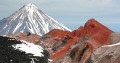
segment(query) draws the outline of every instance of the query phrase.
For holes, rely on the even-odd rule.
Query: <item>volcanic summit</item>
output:
[[[70,29],[66,27],[61,23],[60,23],[56,20],[44,13],[40,10],[34,5],[30,3],[26,5],[25,5],[17,11],[8,17],[1,20],[0,23],[0,35],[9,34],[11,33],[12,34],[20,32],[29,32],[33,34],[37,34],[41,36],[45,34],[51,30],[54,29],[58,29],[71,31]]]

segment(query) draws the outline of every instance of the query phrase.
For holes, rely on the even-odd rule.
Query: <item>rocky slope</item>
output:
[[[90,62],[95,63],[120,63],[120,52],[119,54],[120,50],[120,33],[116,32],[112,33],[111,33],[109,37],[109,39],[110,39],[112,44],[110,45],[106,45],[102,46],[99,48],[95,50],[94,51],[91,56],[91,60],[93,60]]]
[[[120,35],[119,33],[115,33],[106,27],[95,20],[93,19],[89,19],[87,23],[85,23],[84,29],[84,33],[82,37],[79,37],[81,38],[77,41],[80,42],[76,44],[79,44],[74,48],[72,50],[70,54],[71,59],[71,63],[119,63],[120,61],[120,56],[119,51],[120,53],[119,46],[119,42],[120,44],[119,38],[120,40]]]
[[[91,62],[94,63],[120,63],[120,40],[118,43],[110,45],[105,45],[97,49],[92,53],[91,58]],[[119,37],[119,39],[120,39],[120,38]]]
[[[51,37],[55,37],[59,38],[64,37],[64,39],[60,39],[60,40],[53,43],[53,42],[52,40],[49,44],[46,40],[47,44],[48,43],[47,45],[57,43],[56,45],[52,45],[49,49],[50,50],[53,52],[50,52],[50,58],[53,59],[52,63],[102,63],[100,62],[105,63],[119,63],[119,53],[117,52],[120,52],[119,49],[119,39],[120,35],[116,33],[115,33],[111,30],[105,26],[98,22],[94,19],[91,19],[87,21],[83,27],[82,26],[76,30],[75,30],[71,32],[67,32],[61,31],[57,32],[54,34],[52,34],[52,30],[49,34],[48,32],[50,38]],[[50,48],[54,48],[54,46],[57,48],[55,49],[50,49]],[[68,37],[69,37],[69,39],[65,38]],[[112,57],[107,57],[110,56]],[[115,38],[116,37],[118,38]],[[112,48],[114,49],[111,49]]]

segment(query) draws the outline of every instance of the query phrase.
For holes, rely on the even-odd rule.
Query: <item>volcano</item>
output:
[[[34,5],[30,3],[26,5],[25,5],[17,11],[8,17],[1,20],[0,23],[0,35],[8,34],[12,34],[20,32],[29,32],[33,34],[37,34],[41,36],[45,34],[51,30],[54,29],[59,29],[64,30],[71,31],[70,29],[66,27],[61,23],[60,23],[56,20],[44,13],[40,10]]]

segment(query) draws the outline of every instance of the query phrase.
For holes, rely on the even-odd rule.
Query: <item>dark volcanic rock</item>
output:
[[[20,41],[17,40],[13,38],[4,37],[0,36],[0,63],[48,63],[48,60],[49,56],[48,52],[43,49],[38,49],[43,51],[44,52],[39,52],[43,55],[45,56],[34,56],[34,54],[30,52],[27,52],[23,50],[23,51],[19,49],[16,49],[14,46],[18,44],[23,44],[27,45],[27,43]],[[36,52],[38,52],[34,49],[33,51]],[[29,46],[30,49],[32,46]]]

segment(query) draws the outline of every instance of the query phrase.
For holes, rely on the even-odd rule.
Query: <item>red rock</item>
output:
[[[50,31],[51,32],[46,33],[52,37],[60,37],[61,38],[67,35],[71,35],[73,34],[69,31],[65,31],[58,29],[54,29]]]
[[[109,38],[109,36],[113,31],[110,30],[110,29],[98,22],[94,19],[91,19],[89,20],[85,23],[84,30],[84,35],[88,37],[90,39],[86,40],[85,39],[84,45],[85,43],[88,47],[88,48],[84,53],[80,62],[81,63],[82,61],[82,63],[86,62],[86,59],[87,61],[90,56],[94,48],[95,49],[96,49],[102,46],[107,44],[111,44],[111,42]]]
[[[51,59],[54,59],[59,57],[63,55],[69,50],[71,45],[75,44],[78,39],[78,37],[81,37],[83,33],[84,28],[82,26],[72,32],[60,30],[59,29],[55,29],[51,31],[48,33],[46,34],[49,35],[53,38],[54,37],[64,38],[66,36],[70,36],[68,37],[71,39],[67,40],[66,44],[55,51],[53,51],[53,52],[50,56]],[[49,41],[51,42],[48,41],[50,45],[52,42],[55,42],[53,41]],[[60,40],[60,42],[61,42],[61,41]],[[58,42],[57,41],[57,43],[58,43]],[[55,45],[54,44],[54,46],[55,46]]]
[[[81,42],[86,45],[88,45],[86,47],[89,47],[83,52],[80,48],[84,49],[85,47],[85,46],[83,47],[79,46],[78,50],[75,50],[74,52],[74,48],[72,52],[76,54],[72,54],[75,56],[72,56],[73,61],[72,59],[73,62],[71,63],[77,63],[74,61],[78,60],[77,62],[80,63],[86,63],[86,62],[90,56],[94,49],[96,49],[102,46],[107,44],[111,44],[111,42],[110,37],[109,37],[111,33],[112,33],[114,32],[110,30],[110,29],[98,22],[94,19],[91,19],[89,20],[85,23],[84,28],[83,28],[81,33],[83,34],[83,35],[80,40],[84,42]],[[79,55],[78,53],[82,53],[84,55]],[[77,59],[81,58],[81,60],[79,60]]]
[[[58,29],[51,30],[51,31],[46,34],[50,35],[52,37],[60,37],[61,38],[67,35],[71,36],[72,37],[76,37],[74,36],[79,37],[81,37],[82,36],[84,31],[83,32],[84,28],[85,27],[81,26],[79,28],[71,32],[70,31],[66,31]]]
[[[98,22],[94,19],[92,19],[88,20],[85,24],[84,29],[84,34],[92,39],[93,39],[97,41],[102,44],[110,44],[110,41],[108,40],[109,36],[113,31],[110,30],[110,29]]]
[[[70,39],[68,40],[67,41],[66,44],[64,44],[65,45],[59,48],[56,51],[53,51],[50,56],[51,59],[56,59],[56,58],[59,58],[60,56],[64,55],[70,48],[71,45],[75,44],[79,37],[81,37],[83,35],[83,31],[84,29],[83,26],[80,27],[77,29],[71,32],[70,31],[63,31],[64,30],[54,29],[54,30],[52,30],[50,32],[47,33],[47,35],[50,35],[53,38],[55,37],[61,38],[62,41],[62,38],[64,38],[65,36],[69,36]],[[52,41],[49,39],[48,42],[46,42],[47,43],[47,45],[53,44],[54,43],[54,46],[53,47],[55,46],[56,43],[58,44],[59,42],[56,42],[53,39]],[[60,41],[61,42],[61,41]],[[54,43],[55,42],[55,43]]]
[[[71,45],[75,44],[78,39],[78,37],[74,37],[74,38],[68,40],[66,44],[58,49],[59,50],[54,51],[50,56],[51,59],[55,59],[62,56],[63,55],[69,50]]]
[[[80,27],[72,32],[74,36],[81,37],[82,36],[84,31],[84,28],[85,27],[81,26]]]

